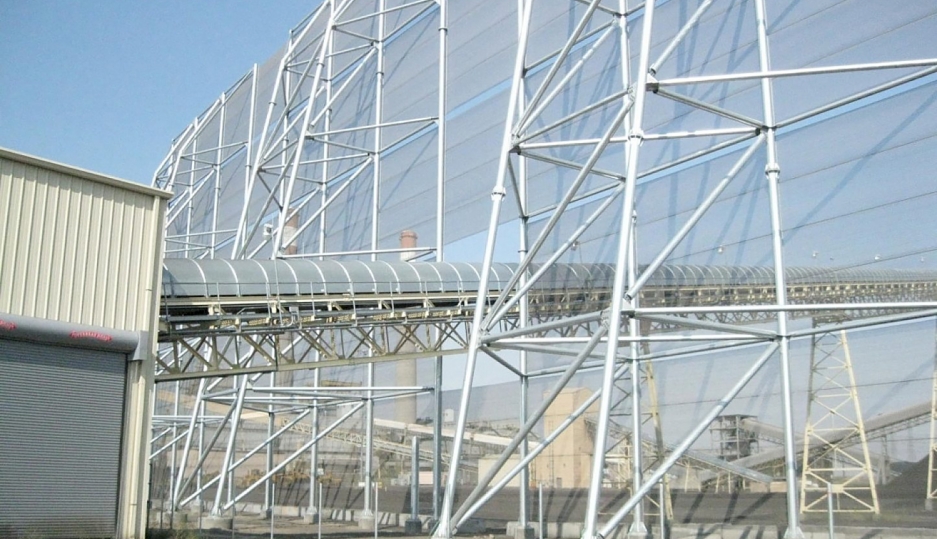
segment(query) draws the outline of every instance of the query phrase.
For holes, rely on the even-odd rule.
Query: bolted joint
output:
[[[622,322],[623,322],[629,319],[635,318],[634,298],[627,294],[623,295],[623,304],[621,308]]]
[[[771,174],[778,175],[780,172],[780,167],[778,163],[775,162],[771,163],[767,163],[765,167],[765,174],[770,176]]]
[[[630,142],[635,141],[639,145],[643,144],[644,139],[645,135],[643,130],[639,128],[633,128],[628,135],[628,141]]]
[[[646,90],[656,94],[660,88],[659,80],[655,77],[656,73],[656,69],[651,66],[648,71],[646,86]]]
[[[504,187],[497,187],[491,192],[491,196],[492,200],[495,200],[499,198],[503,199],[506,195],[506,191]]]
[[[629,319],[635,318],[636,312],[636,308],[634,304],[634,298],[630,295],[626,293],[622,297],[622,304],[619,311],[621,318],[620,317],[621,322],[625,322]]]

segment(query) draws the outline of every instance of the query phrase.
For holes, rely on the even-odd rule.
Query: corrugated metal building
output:
[[[47,537],[143,537],[146,513],[150,402],[153,383],[155,343],[164,218],[168,194],[152,188],[0,148],[0,408],[0,537],[40,536]]]

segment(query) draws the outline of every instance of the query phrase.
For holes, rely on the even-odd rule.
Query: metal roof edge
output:
[[[36,166],[111,186],[147,195],[159,197],[167,200],[174,196],[172,192],[152,187],[135,182],[65,164],[2,147],[0,147],[0,157],[28,165]]]

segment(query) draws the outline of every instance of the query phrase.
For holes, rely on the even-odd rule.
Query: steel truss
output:
[[[400,292],[385,284],[385,292],[325,293],[292,281],[258,285],[267,291],[263,296],[223,293],[218,289],[258,287],[256,283],[179,283],[172,274],[163,298],[161,341],[171,344],[159,357],[157,379],[164,381],[226,373],[297,370],[458,354],[466,351],[476,299],[473,283],[459,283],[454,291],[432,290],[428,283],[420,284],[420,292]],[[745,271],[745,284],[717,284],[723,268],[708,269],[668,266],[639,293],[641,304],[660,311],[643,317],[644,354],[650,353],[649,342],[689,340],[676,334],[687,327],[738,334],[737,339],[766,339],[773,335],[752,326],[776,321],[777,312],[756,308],[735,310],[734,305],[773,301],[774,292],[767,283],[774,278],[770,272]],[[588,277],[546,283],[525,291],[525,317],[519,308],[502,309],[498,340],[491,347],[536,352],[554,339],[589,338],[601,323],[600,308],[609,301],[612,269],[609,265],[573,266],[558,265],[544,274],[592,270]],[[850,308],[842,313],[845,318],[885,317],[937,299],[937,282],[921,272],[880,272],[872,276],[862,273],[840,274],[836,283],[825,282],[823,275],[805,281],[813,270],[797,269],[788,273],[797,280],[787,287],[793,304],[805,305],[789,313],[792,318],[811,317],[818,302],[835,307],[838,301],[850,301]],[[200,292],[181,296],[174,290],[183,285]],[[488,303],[499,301],[497,286],[485,296]],[[242,263],[231,263],[231,267],[244,268]],[[534,326],[520,326],[523,319]],[[513,272],[513,264],[501,267]]]
[[[277,66],[256,66],[234,85],[177,138],[156,173],[153,184],[176,192],[167,217],[167,257],[232,258],[376,256],[405,253],[400,249],[379,249],[381,159],[434,132],[437,142],[437,245],[409,255],[442,258],[445,162],[445,88],[447,51],[446,0],[376,1],[372,7],[356,0],[327,0],[293,31]],[[374,362],[390,358],[408,348],[435,352],[438,388],[441,384],[441,357],[450,341],[458,345],[462,333],[456,305],[447,311],[421,310],[413,324],[358,322],[353,311],[331,315],[332,324],[306,329],[289,325],[290,311],[268,304],[266,317],[232,317],[218,324],[187,320],[173,327],[178,337],[160,353],[158,379],[165,381],[232,373],[247,375],[315,366],[314,385],[325,383],[318,370],[348,364],[367,363],[369,371],[362,403],[368,429],[365,454],[372,454],[371,422],[375,398]],[[438,26],[439,59],[436,114],[385,119],[383,112],[387,46],[418,31],[421,22]],[[332,222],[340,220],[329,210],[358,184],[371,191],[370,242],[352,253],[328,248],[325,241]],[[320,401],[307,405],[312,414],[311,470],[317,469],[315,441],[324,435],[318,420]],[[374,85],[370,103],[363,104],[367,117],[360,113],[361,101],[347,98],[367,78]],[[371,513],[371,458],[365,461],[365,517]],[[237,412],[244,403],[241,394],[232,404],[231,443],[237,431]],[[176,464],[177,427],[173,427],[173,466],[181,478],[187,463]],[[440,483],[439,434],[435,436],[434,478]],[[268,453],[268,472],[248,490],[266,481],[275,473],[272,456]],[[232,508],[236,498],[222,504],[216,499],[213,515]],[[266,87],[265,72],[274,71],[272,88]],[[315,509],[315,489],[310,486],[310,511]],[[438,401],[435,425],[441,425],[441,406]],[[182,503],[175,488],[172,507]],[[222,468],[233,471],[229,454]]]
[[[782,70],[772,70],[765,0],[755,0],[751,22],[757,34],[758,71],[665,79],[656,74],[714,2],[704,0],[663,50],[652,51],[654,0],[631,10],[623,0],[614,8],[595,0],[581,3],[565,40],[556,41],[556,51],[537,63],[528,59],[531,15],[539,6],[528,0],[520,0],[518,42],[495,184],[480,287],[469,340],[457,429],[464,431],[478,357],[504,339],[516,346],[538,331],[535,323],[518,332],[500,333],[498,325],[514,305],[522,304],[539,276],[533,262],[554,263],[575,247],[581,234],[604,212],[615,212],[618,218],[616,274],[608,304],[596,313],[603,325],[589,340],[561,338],[549,341],[541,350],[578,351],[546,403],[550,402],[585,359],[604,347],[603,384],[590,403],[599,400],[596,442],[583,538],[594,539],[611,536],[630,515],[629,535],[646,536],[643,500],[698,437],[768,360],[780,361],[784,420],[785,477],[787,484],[787,537],[802,537],[799,520],[789,349],[793,334],[788,323],[794,310],[785,280],[779,182],[781,167],[776,141],[778,133],[837,108],[902,83],[902,79],[823,106],[794,118],[776,120],[773,87],[778,78],[906,67],[925,68],[910,77],[922,77],[934,72],[935,59]],[[612,392],[623,371],[653,359],[640,345],[654,342],[646,325],[664,314],[668,325],[733,331],[721,324],[702,324],[673,316],[716,312],[776,316],[769,344],[732,389],[651,474],[645,475],[642,443],[634,444],[632,497],[601,525],[598,520],[599,499],[606,461],[606,442],[614,412]],[[748,161],[763,162],[769,200],[762,209],[770,215],[775,283],[770,307],[740,304],[722,309],[647,307],[640,295],[651,276],[702,219],[722,191]],[[647,175],[673,169],[712,151],[748,146],[724,178],[665,245],[658,246],[652,262],[638,269],[635,217],[642,211],[636,197],[636,184]],[[574,113],[555,121],[543,113],[606,39],[617,33],[622,85]],[[734,120],[739,127],[707,132],[646,133],[644,118],[651,94]],[[485,276],[494,259],[505,198],[519,210],[521,261],[515,277],[488,309],[482,290],[487,290]],[[682,95],[671,88],[738,80],[759,81],[761,89],[761,115],[755,118]],[[494,470],[459,507],[454,506],[455,473],[460,463],[460,437],[456,438],[442,513],[434,537],[449,538],[505,480],[490,485]],[[532,159],[578,170],[559,201],[547,209],[528,206],[525,164]],[[735,137],[651,171],[638,168],[642,147],[655,141],[712,135]],[[607,111],[602,137],[595,139],[543,139],[543,135],[562,126],[572,126],[598,108]],[[568,210],[586,199],[604,200],[585,222],[563,241],[547,242]],[[633,375],[630,399],[634,437],[642,434],[642,377]],[[583,146],[591,150],[583,163],[562,162],[542,153],[549,148]],[[617,144],[624,144],[623,172],[596,169],[603,152]],[[640,22],[638,51],[630,50],[629,23],[633,18]],[[605,186],[585,192],[583,186],[592,176],[612,179]],[[529,220],[536,215],[541,221],[537,238],[528,244]],[[833,302],[824,307],[840,313],[847,305]],[[530,459],[529,455],[508,476],[518,473]]]
[[[154,457],[178,442],[184,442],[183,456],[171,483],[172,507],[179,509],[202,497],[208,489],[214,487],[216,496],[212,505],[212,515],[220,515],[257,488],[263,485],[293,462],[304,457],[307,450],[324,438],[344,440],[354,437],[357,443],[361,443],[361,435],[341,426],[360,412],[368,401],[390,399],[426,392],[432,388],[374,387],[363,388],[357,387],[256,387],[249,378],[241,377],[235,388],[220,390],[213,388],[218,382],[206,386],[204,378],[200,383],[190,418],[168,418],[172,423],[188,423],[188,427],[153,453]],[[235,473],[250,457],[269,447],[281,436],[290,431],[310,435],[309,441],[274,466],[270,466],[264,475],[235,492],[233,488]],[[245,410],[258,412],[270,426],[266,439],[237,456],[232,453],[233,443],[245,419],[243,415]],[[226,428],[230,437],[223,464],[213,479],[202,481],[203,465]],[[326,426],[316,424],[312,429],[303,422],[314,410],[320,413],[332,410],[336,419]],[[224,416],[206,416],[203,407],[212,403],[226,407],[229,412]],[[198,437],[197,462],[189,469],[186,460],[195,438]],[[205,427],[212,429],[208,442],[204,444],[200,430]],[[223,490],[227,492],[227,499],[222,501]]]
[[[689,448],[766,364],[778,361],[782,375],[784,478],[787,483],[787,537],[801,537],[790,366],[790,341],[824,333],[937,315],[933,283],[883,283],[857,288],[832,278],[826,283],[789,283],[782,242],[779,135],[937,73],[937,58],[773,70],[764,0],[750,0],[747,15],[757,37],[757,70],[666,78],[662,74],[715,4],[713,0],[686,2],[692,13],[664,44],[655,43],[654,0],[632,7],[625,1],[570,1],[568,33],[550,35],[552,52],[534,60],[529,53],[532,14],[543,5],[517,0],[518,35],[478,288],[455,298],[372,296],[285,299],[280,297],[185,299],[165,298],[159,381],[202,378],[188,417],[181,416],[179,389],[171,416],[158,424],[154,455],[172,454],[172,509],[180,508],[217,483],[213,511],[217,516],[269,480],[291,462],[307,456],[317,470],[317,441],[340,428],[341,420],[320,426],[320,408],[341,407],[341,419],[364,414],[365,435],[348,435],[366,448],[364,514],[370,513],[375,399],[407,397],[432,388],[436,401],[434,428],[434,483],[442,484],[442,356],[465,352],[467,359],[444,499],[434,499],[435,537],[449,537],[515,475],[528,485],[527,465],[591,406],[598,405],[584,539],[607,537],[624,525],[633,536],[646,535],[644,499],[679,460],[708,461]],[[273,88],[261,87],[263,69],[256,66],[176,138],[153,183],[176,192],[167,217],[167,255],[193,258],[368,259],[396,256],[443,261],[446,244],[447,116],[448,0],[402,2],[327,0],[294,31],[274,71]],[[753,164],[763,169],[768,198],[761,209],[770,219],[771,282],[751,286],[699,286],[690,291],[650,285],[651,278],[710,213],[719,198]],[[652,444],[632,443],[631,497],[605,522],[598,522],[599,499],[615,414],[630,413],[632,440],[648,439],[646,417],[661,431],[651,374],[655,363],[743,346],[753,351],[749,367],[679,443],[664,447],[657,431]],[[456,507],[454,495],[468,428],[467,416],[480,353],[495,360],[516,377],[521,388],[520,429],[475,491]],[[386,157],[420,141],[429,132],[436,136],[435,207],[422,210],[433,214],[435,237],[431,247],[396,249],[382,243],[381,179]],[[731,152],[739,155],[674,231],[646,257],[636,221],[646,203],[637,194],[637,184]],[[429,19],[439,33],[435,113],[385,117],[385,85],[393,43]],[[617,216],[612,281],[587,293],[537,287],[544,274],[574,252],[584,235],[609,216]],[[902,69],[895,78],[784,119],[775,118],[774,84],[781,78],[877,72]],[[269,450],[265,474],[238,493],[231,487],[232,472],[245,460],[234,448],[245,409],[269,414],[267,439],[250,452]],[[554,431],[533,443],[532,433],[548,407],[576,375],[587,370],[602,372],[602,385]],[[621,81],[572,110],[553,109],[588,66],[609,59],[604,50],[613,45]],[[381,387],[374,377],[375,362],[434,357],[434,388]],[[757,114],[710,103],[685,90],[709,84],[752,80],[761,90]],[[733,122],[729,128],[653,131],[646,112],[677,104]],[[517,221],[519,261],[511,280],[492,294],[488,277],[505,220]],[[555,201],[534,203],[538,187],[529,176],[533,166],[574,173]],[[329,386],[321,373],[336,366],[367,364],[368,378],[352,397]],[[676,140],[709,141],[650,169],[639,159],[655,144]],[[368,239],[346,250],[329,242],[333,227],[344,218],[366,222]],[[253,387],[263,372],[286,379],[298,369],[314,370],[312,390],[289,386]],[[282,433],[298,430],[310,436],[301,448],[276,464],[269,448]],[[226,428],[228,436],[221,476],[202,482],[201,465]],[[536,376],[559,377],[537,410],[527,410],[527,383]],[[834,313],[851,321],[805,330],[791,329],[791,319]],[[355,190],[370,193],[370,210],[358,215],[343,215],[342,197]],[[560,366],[533,370],[527,358],[536,352],[565,360]],[[709,459],[710,468],[759,479],[765,474]],[[597,114],[602,114],[600,137],[574,135]],[[237,375],[238,382],[223,393],[209,394],[221,383],[215,375]],[[362,83],[374,88],[367,100],[345,100]],[[494,477],[516,452],[521,461],[496,483]],[[583,148],[579,160],[556,155],[557,148]],[[522,488],[519,521],[526,528],[529,502]],[[571,227],[562,227],[576,208],[591,209]],[[238,114],[248,117],[246,129],[227,130]],[[228,407],[222,416],[204,406],[210,400]],[[199,463],[186,462],[192,445],[198,445]],[[615,148],[622,154],[616,165],[603,158]],[[615,401],[615,387],[623,387],[627,400]],[[309,416],[312,426],[296,427]]]
[[[835,511],[879,513],[879,502],[869,454],[867,435],[861,409],[846,332],[814,335],[811,351],[809,398],[804,440],[801,488],[801,512],[826,511],[827,497],[833,495]],[[860,452],[858,456],[846,451],[844,441],[851,438],[858,439]],[[842,435],[844,430],[846,435],[837,443],[830,440],[832,434]],[[819,452],[811,452],[810,447],[818,442],[822,448]]]

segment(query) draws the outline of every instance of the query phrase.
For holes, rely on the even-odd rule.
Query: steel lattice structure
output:
[[[528,439],[548,407],[583,368],[600,372],[601,384],[570,417],[571,422],[596,405],[594,453],[583,538],[607,537],[626,523],[631,534],[646,535],[643,500],[741,391],[770,363],[779,369],[788,537],[800,537],[791,361],[793,340],[935,316],[934,280],[839,281],[838,274],[864,270],[907,271],[936,249],[932,239],[915,232],[934,222],[926,202],[935,195],[926,143],[934,135],[932,98],[937,64],[928,41],[937,21],[936,8],[863,2],[681,1],[635,3],[593,0],[566,3],[330,0],[294,29],[283,52],[236,83],[175,140],[153,183],[176,192],[167,223],[167,257],[333,261],[377,264],[403,256],[444,266],[451,253],[485,233],[484,247],[467,255],[477,262],[475,283],[458,294],[338,293],[311,302],[314,292],[164,296],[162,380],[241,373],[227,420],[236,426],[252,374],[310,368],[323,399],[319,370],[340,365],[368,365],[353,411],[367,410],[366,451],[370,452],[374,401],[386,387],[375,380],[375,362],[434,357],[437,430],[441,423],[442,354],[467,354],[445,495],[436,505],[436,537],[449,537],[514,476],[529,484],[527,467],[565,426],[528,448]],[[632,496],[601,524],[598,512],[613,414],[631,416],[631,436],[646,436],[647,377],[629,375],[634,365],[690,358],[743,346],[749,361],[724,394],[650,470],[641,443],[632,444]],[[478,362],[489,357],[517,379],[523,404],[531,378],[547,373],[559,377],[536,411],[520,406],[518,433],[474,491],[456,507],[455,492]],[[583,295],[555,287],[555,276],[572,262],[608,269]],[[704,267],[699,282],[669,288],[653,276],[679,265]],[[403,230],[415,230],[433,246],[422,249],[395,245]],[[714,267],[763,268],[767,282],[729,271],[720,282]],[[184,461],[172,492],[175,507],[186,485]],[[321,430],[290,459],[298,458],[339,422]],[[493,477],[515,453],[520,462],[501,480]],[[265,401],[268,406],[297,406],[303,391],[296,389],[288,403]],[[819,280],[790,278],[809,265]],[[619,379],[630,381],[623,400],[614,397]],[[235,497],[222,506],[219,487],[213,512],[232,507]],[[526,527],[526,494],[521,495],[519,521]],[[810,327],[798,327],[797,318],[825,321]],[[186,452],[198,415],[193,405]],[[230,444],[223,469],[233,469]],[[501,262],[518,262],[499,274]]]

